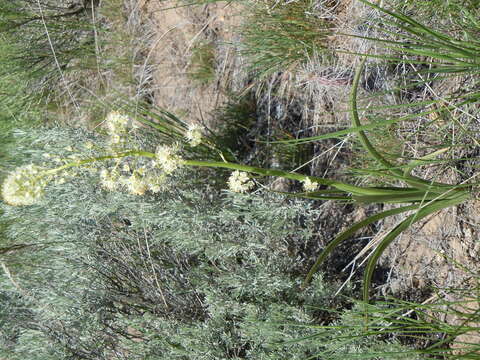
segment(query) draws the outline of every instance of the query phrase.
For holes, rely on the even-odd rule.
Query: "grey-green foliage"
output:
[[[9,359],[111,359],[113,355],[120,359],[305,359],[326,351],[339,356],[345,349],[329,350],[331,338],[322,338],[314,325],[325,320],[316,308],[330,304],[332,291],[319,275],[307,291],[298,290],[305,273],[305,261],[297,250],[315,248],[315,223],[320,213],[305,201],[289,200],[269,194],[241,195],[222,193],[210,186],[198,187],[198,181],[205,173],[189,171],[175,179],[178,183],[166,193],[139,197],[118,192],[104,192],[93,177],[81,172],[71,183],[50,187],[44,201],[39,205],[15,208],[4,206],[3,224],[8,224],[2,246],[25,245],[0,256],[10,276],[0,278],[2,309],[8,309],[1,312],[0,355]],[[42,148],[55,155],[67,154],[66,144],[80,144],[87,139],[99,143],[97,138],[80,130],[51,129],[17,133],[20,137],[12,149],[16,157],[29,162],[42,161]],[[391,345],[375,340],[375,346],[386,349]],[[368,341],[361,349],[368,349]]]
[[[1,66],[0,73],[1,77],[8,77],[14,75],[22,78],[22,90],[24,95],[47,103],[52,100],[53,95],[60,96],[65,92],[65,82],[61,77],[74,68],[77,71],[84,69],[86,65],[78,66],[94,55],[94,47],[93,28],[91,22],[92,10],[88,6],[95,3],[88,1],[83,4],[77,1],[53,0],[32,1],[28,0],[11,0],[0,2],[0,28],[1,32],[0,43],[0,62]],[[4,92],[17,95],[10,88]]]
[[[383,311],[382,316],[376,316],[375,319],[371,319],[372,311],[378,309],[373,305],[369,305],[368,310],[371,317],[366,317],[366,308],[364,303],[357,303],[349,310],[338,311],[331,309],[327,311],[336,313],[337,319],[327,326],[317,326],[316,340],[325,345],[322,351],[318,354],[321,359],[337,360],[348,359],[393,360],[401,359],[416,360],[429,358],[425,356],[420,351],[401,345],[393,334],[395,330],[402,336],[402,327],[397,327],[393,330],[390,329],[391,324],[387,315],[387,310],[379,307],[378,310]],[[412,332],[411,338],[415,339],[415,334]]]

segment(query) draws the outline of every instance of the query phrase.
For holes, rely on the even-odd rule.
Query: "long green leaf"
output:
[[[405,212],[411,210],[417,209],[420,205],[410,205],[385,211],[371,216],[363,220],[356,223],[340,234],[331,242],[327,246],[321,253],[314,264],[309,271],[302,285],[302,289],[304,289],[308,286],[312,279],[314,274],[318,271],[318,269],[327,257],[339,244],[348,239],[352,236],[359,230],[364,227],[382,219],[391,216]]]
[[[363,288],[363,298],[365,302],[369,302],[369,293],[374,270],[380,256],[396,237],[411,226],[414,223],[419,221],[429,215],[433,213],[451,206],[457,205],[470,198],[470,194],[466,191],[452,199],[435,201],[423,207],[418,207],[418,211],[416,213],[409,216],[386,235],[384,239],[379,244],[371,255],[366,267],[364,275]]]

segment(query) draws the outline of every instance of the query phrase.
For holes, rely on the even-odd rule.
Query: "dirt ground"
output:
[[[231,29],[239,24],[240,19],[238,15],[239,8],[232,3],[218,2],[203,5],[187,6],[178,7],[178,2],[172,1],[159,1],[140,0],[140,7],[143,11],[147,20],[151,22],[157,30],[154,45],[150,51],[149,56],[155,65],[154,78],[154,93],[155,105],[167,109],[189,122],[198,123],[210,123],[213,111],[221,106],[227,100],[228,92],[239,91],[245,84],[244,75],[241,70],[241,60],[236,54],[235,48],[227,45],[235,41],[235,34]],[[200,84],[189,76],[189,68],[194,48],[205,41],[213,45],[215,50],[215,78],[206,84]]]

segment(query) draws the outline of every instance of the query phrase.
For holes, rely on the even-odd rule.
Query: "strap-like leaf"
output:
[[[386,235],[384,239],[381,241],[372,254],[367,264],[364,275],[363,288],[363,298],[365,302],[369,302],[369,292],[373,275],[373,273],[379,258],[385,250],[396,237],[408,228],[414,223],[433,213],[448,207],[456,205],[461,203],[470,197],[469,192],[465,192],[452,199],[435,201],[423,207],[418,207],[418,211],[416,213],[409,216]]]
[[[405,212],[411,210],[417,209],[420,205],[410,205],[389,210],[373,215],[363,220],[356,223],[340,234],[331,242],[327,246],[321,253],[314,264],[309,271],[303,283],[302,288],[305,289],[309,284],[320,266],[331,252],[342,242],[346,240],[352,236],[360,229],[375,222],[384,218]]]

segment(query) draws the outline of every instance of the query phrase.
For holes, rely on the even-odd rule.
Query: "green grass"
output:
[[[215,69],[216,65],[215,58],[215,49],[214,44],[206,42],[197,44],[192,48],[191,53],[189,66],[187,71],[190,78],[196,82],[200,85],[206,85],[212,82],[215,78]]]
[[[362,321],[358,323],[357,333],[363,338],[382,336],[392,336],[398,339],[403,343],[426,344],[420,350],[411,352],[428,358],[449,359],[477,359],[480,355],[480,344],[478,340],[480,327],[480,312],[478,306],[480,278],[478,272],[473,272],[468,268],[452,259],[445,259],[457,270],[461,270],[468,274],[468,283],[463,286],[439,288],[433,287],[433,295],[421,303],[416,303],[394,298],[388,298],[373,305],[359,302],[351,315]],[[369,317],[364,317],[367,312]]]
[[[249,64],[249,68],[259,80],[264,79],[276,72],[294,71],[297,66],[307,61],[315,54],[321,54],[326,62],[332,55],[328,49],[326,38],[331,34],[330,23],[315,15],[314,3],[309,0],[301,0],[286,4],[270,2],[259,3],[252,6],[251,14],[241,31],[243,38],[240,52],[246,57]]]
[[[67,75],[74,62],[94,57],[94,44],[92,27],[89,17],[91,10],[86,7],[80,6],[68,8],[66,3],[55,1],[43,1],[40,8],[33,2],[21,0],[14,0],[0,4],[0,26],[3,40],[12,45],[3,47],[2,55],[0,61],[2,65],[1,76],[7,76],[14,73],[21,74],[28,78],[28,84],[29,96],[45,102],[55,101],[60,98],[72,105],[76,105],[75,94],[77,90],[67,79]]]
[[[330,359],[429,359],[457,360],[464,359],[478,359],[480,355],[480,346],[478,342],[480,317],[479,319],[478,302],[471,294],[478,296],[478,281],[475,288],[461,289],[443,289],[422,303],[417,303],[391,298],[371,304],[355,302],[351,310],[340,312],[333,309],[324,309],[333,317],[339,319],[331,324],[324,326],[311,326],[318,331],[313,337],[320,343],[327,344],[326,349],[314,355]],[[382,339],[396,339],[397,343],[386,346]],[[400,348],[399,344],[417,345],[417,349]],[[452,324],[441,319],[456,317],[456,323]],[[464,296],[452,301],[453,296]],[[444,295],[446,290],[449,294],[447,299]],[[370,315],[365,318],[365,312]]]

